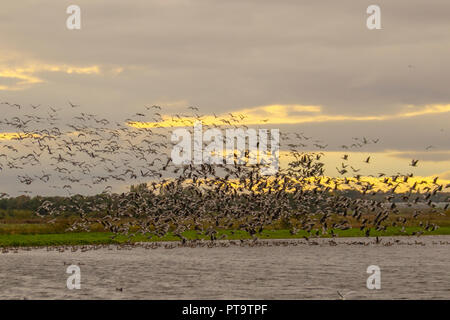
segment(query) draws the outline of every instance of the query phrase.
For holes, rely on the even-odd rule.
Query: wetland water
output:
[[[428,236],[424,237],[383,237],[381,244],[375,244],[373,239],[344,238],[335,240],[339,245],[331,245],[327,239],[318,240],[318,245],[307,245],[305,240],[285,240],[298,245],[275,245],[274,241],[266,241],[270,246],[245,246],[180,248],[168,249],[147,249],[140,247],[128,249],[111,246],[95,250],[72,252],[69,248],[63,252],[49,251],[45,248],[26,251],[21,249],[16,252],[0,253],[0,299],[223,299],[338,299],[337,290],[345,294],[354,290],[345,299],[450,299],[450,236]],[[81,290],[69,290],[66,286],[67,275],[66,268],[71,264],[77,264],[81,270]],[[366,279],[370,276],[365,271],[369,265],[378,265],[381,270],[381,290],[370,290],[366,289]],[[390,246],[382,245],[389,242],[396,243]],[[354,242],[367,244],[350,244]]]

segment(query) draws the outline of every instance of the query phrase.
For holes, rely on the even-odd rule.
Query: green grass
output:
[[[52,224],[40,223],[6,223],[4,224],[0,224],[0,234],[43,234],[60,233],[64,233],[67,228],[67,226],[56,225]]]
[[[131,240],[131,242],[158,241],[175,241],[180,239],[170,233],[161,238],[154,237],[150,238],[141,235],[130,238],[123,236],[119,236],[113,239],[113,234],[104,232],[80,232],[78,233],[63,233],[41,234],[0,234],[0,247],[31,246],[79,245],[100,244],[114,244],[125,243]],[[257,237],[261,239],[291,239],[304,237],[307,233],[302,231],[295,235],[291,235],[289,230],[265,230]],[[371,236],[392,236],[409,235],[413,232],[421,231],[421,227],[406,227],[406,234],[401,232],[399,228],[390,227],[386,231],[382,232],[371,231]],[[247,232],[243,231],[219,230],[217,237],[219,237],[223,234],[227,235],[229,240],[247,239],[251,238]],[[363,237],[364,233],[357,228],[346,230],[336,230],[335,232],[340,237]],[[450,226],[446,226],[432,232],[425,232],[424,235],[450,235]],[[199,236],[193,231],[187,231],[183,234],[188,240],[199,239],[209,239],[205,236]]]

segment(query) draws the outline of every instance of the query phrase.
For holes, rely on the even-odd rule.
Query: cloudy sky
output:
[[[355,137],[381,138],[369,151],[390,154],[392,159],[404,159],[406,166],[413,156],[429,163],[422,173],[450,175],[450,18],[450,2],[446,0],[403,0],[389,1],[341,0],[300,1],[232,0],[157,0],[135,1],[103,0],[89,1],[21,0],[0,3],[0,100],[14,103],[65,106],[69,100],[96,114],[122,119],[141,110],[144,105],[160,104],[166,113],[184,112],[187,106],[197,105],[204,114],[246,113],[253,122],[269,119],[267,125],[289,131],[300,131],[327,142],[331,151],[336,151]],[[81,7],[81,30],[67,30],[66,25],[66,9],[71,3]],[[371,3],[381,6],[381,30],[368,30],[366,9]]]

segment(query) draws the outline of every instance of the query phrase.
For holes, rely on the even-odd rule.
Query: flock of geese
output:
[[[371,246],[375,245],[389,247],[394,245],[399,246],[446,246],[450,245],[450,241],[440,240],[433,240],[430,242],[416,240],[412,240],[389,239],[385,241],[363,240],[340,240],[339,242],[334,239],[321,239],[299,240],[295,239],[291,240],[252,240],[246,239],[222,241],[211,241],[203,239],[192,240],[185,243],[179,242],[134,242],[118,244],[74,245],[49,246],[44,249],[48,252],[56,252],[60,253],[69,252],[87,252],[101,250],[115,251],[126,250],[131,250],[137,248],[148,250],[161,249],[194,248],[217,248],[240,247],[283,247],[312,246],[335,246],[339,245],[352,246]],[[21,251],[31,251],[37,249],[42,249],[42,247],[31,247],[5,247],[1,248],[0,253],[18,253]],[[68,265],[73,264],[65,261],[63,265]],[[76,265],[84,265],[80,261]]]
[[[173,246],[201,245],[220,246],[224,243],[210,244],[227,237],[217,231],[223,229],[245,231],[252,239],[228,243],[256,245],[264,229],[278,225],[289,229],[292,236],[306,231],[305,241],[314,244],[314,238],[325,234],[334,237],[336,231],[358,227],[369,237],[372,230],[382,231],[391,225],[405,229],[409,220],[422,216],[422,210],[442,215],[448,207],[438,208],[434,201],[436,196],[450,186],[440,183],[437,177],[432,182],[422,181],[410,183],[413,173],[389,175],[379,173],[377,183],[360,172],[361,168],[349,164],[349,155],[344,153],[340,166],[336,168],[340,176],[336,178],[326,176],[321,150],[326,148],[327,144],[299,132],[281,133],[280,150],[286,150],[289,158],[287,165],[271,176],[261,175],[261,164],[238,163],[174,165],[170,153],[174,144],[170,140],[171,126],[181,126],[192,127],[193,121],[205,119],[196,107],[188,108],[190,113],[164,117],[160,106],[149,106],[123,121],[113,121],[88,112],[80,112],[80,106],[69,102],[67,106],[58,108],[0,102],[1,108],[8,108],[4,114],[15,113],[0,120],[0,175],[16,175],[21,194],[32,195],[34,189],[49,193],[65,194],[64,198],[39,197],[41,202],[36,214],[47,217],[70,213],[79,217],[68,230],[90,230],[93,225],[100,225],[107,231],[132,238],[136,235],[164,237],[169,232],[180,239],[180,244],[163,244],[169,248]],[[215,115],[216,122],[206,127],[226,128],[246,128],[245,115],[231,114],[222,117]],[[353,141],[340,147],[345,150],[362,148],[380,140],[355,137]],[[185,236],[185,230],[212,241],[206,242],[188,240]],[[404,203],[414,211],[410,216],[402,214],[397,202]],[[434,230],[439,226],[426,221],[422,223],[423,231]],[[371,156],[357,162],[365,166],[371,163]],[[0,199],[11,197],[5,189],[0,194]],[[134,126],[150,119],[152,125]],[[416,167],[419,161],[413,159],[408,167]],[[162,125],[168,118],[172,125],[167,127]],[[125,192],[125,187],[132,184],[136,186]],[[76,113],[67,121],[68,112]],[[351,196],[349,191],[356,191],[358,196]],[[112,192],[118,188],[124,188],[123,192]],[[405,192],[396,192],[401,188],[407,188]],[[150,248],[160,244],[145,244]],[[418,204],[424,205],[426,209],[419,209]]]

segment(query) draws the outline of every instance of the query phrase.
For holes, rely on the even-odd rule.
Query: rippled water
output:
[[[327,240],[321,240],[319,245],[308,245],[302,240],[295,246],[276,245],[270,241],[271,246],[244,247],[238,246],[208,248],[204,247],[166,249],[162,248],[154,249],[135,248],[126,250],[113,246],[96,250],[72,252],[68,250],[61,252],[38,249],[0,254],[0,299],[51,299],[55,298],[70,299],[337,299],[337,290],[343,293],[354,292],[347,295],[346,299],[450,299],[450,236],[415,238],[384,238],[382,244],[354,245],[348,244],[354,241],[369,243],[369,239],[338,239],[339,245],[331,246]],[[65,286],[68,275],[65,270],[69,264],[78,264],[81,269],[81,290],[70,290]],[[366,289],[367,269],[368,265],[378,265],[381,269],[381,290],[370,290]],[[399,243],[389,246],[381,245],[399,239]],[[115,288],[124,288],[120,292]]]

